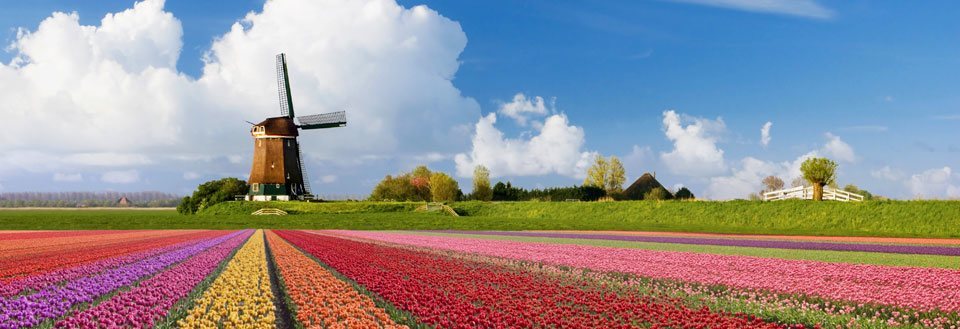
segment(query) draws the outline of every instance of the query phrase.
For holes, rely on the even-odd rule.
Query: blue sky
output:
[[[768,174],[792,176],[791,163],[810,152],[841,158],[840,184],[852,183],[890,197],[960,197],[960,65],[960,4],[952,1],[794,1],[771,1],[773,8],[748,0],[638,1],[401,1],[404,10],[424,4],[438,16],[459,25],[466,44],[454,58],[460,63],[449,80],[466,104],[463,116],[448,121],[473,129],[482,115],[499,114],[495,126],[506,138],[523,142],[538,134],[538,124],[523,125],[512,121],[501,110],[520,92],[528,99],[543,97],[548,113],[531,115],[530,120],[542,123],[555,114],[564,114],[567,126],[583,131],[570,155],[616,155],[626,159],[629,177],[655,170],[665,186],[686,185],[716,198],[736,197],[755,185],[754,176]],[[131,161],[125,166],[97,166],[93,161],[25,169],[12,164],[23,156],[9,156],[0,163],[0,191],[45,190],[157,190],[185,193],[203,179],[226,175],[242,175],[248,170],[249,152],[244,144],[193,170],[190,163],[161,160],[171,154],[212,154],[223,148],[212,146],[194,149],[181,141],[175,145],[131,145],[116,153],[108,147],[75,150],[79,154],[122,153],[125,158],[142,156],[145,161]],[[365,194],[380,176],[411,168],[420,159],[429,158],[431,167],[456,172],[455,154],[467,154],[470,164],[492,161],[477,152],[476,132],[468,133],[460,145],[439,145],[394,134],[396,148],[361,153],[323,149],[324,134],[303,141],[317,152],[310,166],[315,185],[329,194]],[[249,12],[266,17],[263,1],[202,2],[169,0],[162,7],[182,25],[182,46],[172,71],[192,81],[203,80],[204,54],[210,52],[212,44]],[[133,8],[133,2],[34,1],[4,4],[0,14],[6,45],[17,43],[19,27],[33,32],[54,11],[78,13],[80,25],[98,26],[105,15]],[[578,184],[580,179],[570,159],[527,158],[518,153],[519,162],[540,161],[551,163],[526,171],[508,163],[500,164],[501,177],[529,187]],[[690,132],[675,140],[665,136],[667,109],[680,115],[679,129],[700,124],[715,127],[703,135]],[[315,25],[335,36],[353,37],[337,28],[359,28],[325,21]],[[317,38],[297,37],[310,24],[275,37],[308,44]],[[24,142],[2,150],[19,154],[50,145]],[[241,124],[217,133],[240,132],[222,139],[239,142],[248,137]],[[12,59],[25,50],[10,46],[0,59],[13,69]],[[710,160],[679,156],[671,162],[665,154],[701,154],[720,153]],[[104,179],[107,172],[136,172],[135,179]],[[430,34],[456,50],[459,41],[441,33]],[[769,145],[762,145],[760,129],[771,121]],[[50,148],[47,152],[54,157],[74,150]],[[236,115],[247,121],[256,119],[252,110]],[[322,104],[326,90],[316,89],[318,101],[309,104]],[[296,96],[312,97],[313,90],[295,91]],[[372,123],[354,120],[347,129]],[[394,89],[385,89],[380,95],[403,94]],[[350,156],[369,160],[348,164]],[[461,176],[461,183],[468,191],[469,178]],[[296,13],[309,20],[314,11]],[[456,30],[438,22],[437,30]],[[743,186],[722,192],[725,184]],[[0,111],[17,111],[8,103]],[[311,53],[313,59],[325,60],[322,54]],[[759,161],[752,166],[744,163],[747,158]],[[408,152],[407,144],[423,148]],[[414,116],[431,114],[406,112]]]

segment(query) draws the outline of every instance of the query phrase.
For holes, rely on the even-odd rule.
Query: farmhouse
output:
[[[673,195],[658,181],[656,180],[655,175],[648,172],[646,172],[628,187],[623,193],[625,198],[629,200],[642,200],[645,194],[656,188],[662,188],[667,194],[667,199],[672,199]]]

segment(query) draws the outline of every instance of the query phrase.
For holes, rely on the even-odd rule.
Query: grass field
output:
[[[787,201],[781,202],[642,202],[580,202],[560,203],[538,202],[512,202],[492,203],[470,202],[455,203],[451,206],[464,216],[453,217],[435,213],[421,213],[412,211],[422,203],[388,203],[354,202],[306,203],[279,202],[267,203],[229,203],[214,206],[195,216],[184,216],[170,210],[0,210],[0,229],[15,230],[41,229],[64,230],[89,229],[175,229],[198,228],[227,229],[253,228],[395,230],[620,230],[805,235],[912,237],[960,237],[960,201],[896,201],[851,203]],[[277,207],[291,212],[288,216],[251,216],[247,214],[262,207]]]

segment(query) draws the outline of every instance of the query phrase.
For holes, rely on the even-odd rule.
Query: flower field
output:
[[[158,230],[154,231],[0,231],[0,328],[452,328],[945,328],[960,329],[960,244],[953,240],[733,236],[659,233],[585,232],[338,231],[272,230]]]

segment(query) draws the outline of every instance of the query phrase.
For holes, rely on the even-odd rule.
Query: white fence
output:
[[[798,199],[813,200],[813,187],[801,187],[792,188],[769,192],[765,192],[762,198],[766,201],[773,201],[789,199]],[[823,200],[832,200],[844,202],[852,201],[857,202],[863,201],[864,197],[862,195],[845,191],[827,186],[825,186],[823,192]]]

